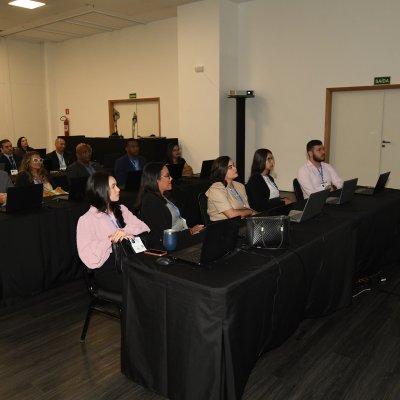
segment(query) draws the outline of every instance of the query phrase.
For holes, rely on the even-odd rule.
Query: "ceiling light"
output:
[[[34,9],[45,5],[45,3],[31,0],[17,0],[7,3],[10,5],[26,8],[30,9]]]

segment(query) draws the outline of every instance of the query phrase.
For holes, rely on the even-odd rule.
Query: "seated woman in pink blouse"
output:
[[[150,230],[147,225],[132,214],[125,206],[118,203],[120,190],[117,185],[115,178],[103,171],[99,171],[90,176],[87,183],[86,194],[89,202],[90,208],[84,215],[80,217],[77,227],[77,245],[79,257],[86,266],[91,269],[95,269],[95,280],[102,288],[117,292],[122,292],[122,276],[115,271],[114,260],[114,256],[112,253],[112,242],[119,242],[125,239],[134,239],[134,236]]]

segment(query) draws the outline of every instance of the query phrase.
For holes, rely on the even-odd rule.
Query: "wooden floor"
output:
[[[400,266],[394,266],[384,273],[388,279],[386,285],[378,286],[354,298],[353,306],[323,318],[304,321],[293,336],[281,346],[263,356],[256,365],[249,380],[244,396],[246,400],[339,399],[400,399]],[[120,373],[120,330],[118,321],[99,315],[94,315],[88,334],[86,344],[80,344],[79,338],[88,300],[83,282],[74,282],[13,306],[0,309],[0,400],[61,399],[154,400],[163,398],[131,382]]]

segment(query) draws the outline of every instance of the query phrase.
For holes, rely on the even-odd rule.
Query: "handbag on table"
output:
[[[246,218],[247,238],[248,246],[253,247],[272,249],[280,249],[289,247],[290,237],[289,238],[290,219],[288,216],[280,215],[282,216],[254,216]]]

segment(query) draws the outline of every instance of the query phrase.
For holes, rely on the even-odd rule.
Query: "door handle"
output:
[[[391,142],[390,141],[382,140],[382,144],[390,144]]]

